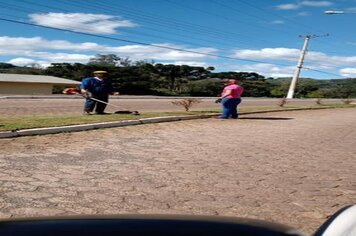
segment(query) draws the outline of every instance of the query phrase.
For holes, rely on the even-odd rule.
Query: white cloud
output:
[[[333,5],[333,3],[329,1],[302,1],[300,4],[304,6],[319,7],[324,7]]]
[[[276,6],[277,9],[282,10],[294,10],[300,8],[300,5],[298,4],[283,4]]]
[[[347,77],[355,77],[356,75],[356,68],[344,68],[340,70],[339,71],[340,75]]]
[[[26,58],[18,57],[20,58],[14,58],[6,62],[17,66],[30,66],[37,65],[42,68],[45,68],[51,65],[50,64],[48,61],[37,60]]]
[[[162,46],[172,48],[176,48],[186,50],[188,51],[168,50],[163,48],[156,48],[155,47],[154,52],[151,52],[151,56],[155,57],[156,59],[167,60],[167,58],[170,60],[196,60],[210,58],[213,56],[203,55],[206,54],[212,54],[217,52],[217,50],[213,48],[183,48],[180,46],[169,44],[161,44],[157,46]],[[192,53],[194,52],[188,52],[191,51],[202,53],[203,54]],[[153,47],[149,46],[147,49],[152,50]]]
[[[253,50],[246,49],[242,50],[235,50],[234,57],[242,59],[254,60],[275,61],[284,61],[293,62],[297,63],[300,53],[300,49],[284,48],[263,48],[265,49]],[[327,69],[349,65],[351,66],[356,64],[356,56],[331,56],[322,52],[308,51],[305,57],[304,64],[311,68],[313,66],[316,68],[322,68]]]
[[[32,59],[19,57],[20,58],[15,58],[11,60],[8,61],[7,63],[8,63],[19,66],[24,66],[34,63],[36,63],[36,61]]]
[[[211,66],[205,62],[191,61],[176,61],[172,63],[162,63],[164,64],[168,64],[183,65],[187,65],[197,67],[206,67]]]
[[[319,68],[325,67],[323,68],[332,68],[339,67],[347,65],[352,65],[356,64],[356,56],[331,56],[324,53],[311,51],[307,54],[306,59],[308,62],[320,67]]]
[[[56,62],[61,63],[65,62],[70,63],[77,63],[75,62],[82,63],[87,63],[90,59],[90,58],[94,57],[94,55],[80,54],[64,53],[60,53],[40,52],[34,52],[33,55],[34,57],[43,59],[49,62],[58,63]]]
[[[2,36],[0,39],[0,54],[11,53],[21,53],[24,51],[31,51],[43,49],[54,50],[63,50],[86,51],[94,51],[103,50],[107,47],[99,45],[95,43],[88,42],[82,43],[72,43],[68,41],[62,40],[47,40],[40,37],[33,37],[29,38],[19,37],[14,37]]]
[[[285,22],[281,20],[274,20],[276,21],[272,21],[271,24],[284,24]]]
[[[284,67],[280,66],[277,66],[273,64],[263,63],[256,63],[258,64],[242,65],[236,66],[235,70],[239,72],[241,71],[248,72],[256,72],[267,77],[275,77],[273,78],[280,77],[291,77],[293,74],[296,67],[294,66],[288,66]]]
[[[276,6],[277,9],[280,10],[295,10],[305,6],[308,7],[325,7],[333,5],[333,3],[329,1],[302,1],[295,3],[281,4]]]
[[[242,70],[255,71],[262,74],[273,77],[280,77],[291,76],[295,69],[300,52],[300,49],[282,48],[266,48],[258,50],[236,50],[234,56],[241,59],[254,60],[260,60],[270,62],[270,64],[266,63],[249,65],[245,65],[237,69]],[[340,67],[353,66],[356,64],[356,56],[331,56],[322,52],[308,51],[305,57],[304,64],[304,68],[327,71],[331,71]],[[345,68],[339,71],[341,76],[354,76],[356,69],[352,68]],[[285,63],[284,61],[295,63],[296,64],[289,67],[274,65],[273,62],[278,62],[278,64]]]
[[[167,44],[157,44],[157,46],[166,47],[168,49],[151,46],[139,45],[129,45],[114,47],[90,42],[78,43],[74,43],[63,40],[49,40],[38,37],[27,38],[21,37],[12,37],[4,36],[0,38],[0,55],[24,57],[33,59],[35,63],[39,60],[46,64],[53,62],[86,63],[96,54],[116,54],[122,57],[128,57],[132,60],[163,60],[191,62],[193,64],[204,63],[203,61],[209,58],[214,58],[211,56],[189,52],[190,51],[196,51],[201,53],[212,54],[217,52],[217,50],[213,48],[186,48],[179,45]],[[177,48],[188,51],[177,51],[169,48]]]
[[[246,49],[240,50],[236,50],[234,54],[234,57],[242,59],[257,60],[281,60],[296,61],[299,56],[300,52],[301,51],[297,49],[283,48],[263,48],[265,49],[255,50]]]
[[[219,62],[216,57],[190,52],[173,50],[142,45],[129,45],[114,47],[90,42],[78,43],[62,40],[49,40],[39,37],[26,38],[22,37],[17,38],[13,37],[4,36],[0,38],[0,55],[13,58],[8,60],[10,64],[21,65],[26,65],[36,63],[46,66],[52,63],[59,63],[63,62],[72,63],[86,63],[97,54],[107,54],[111,53],[119,55],[121,57],[128,57],[132,60],[152,60],[162,62],[171,62],[175,64],[185,64],[193,66],[217,66]],[[260,49],[239,49],[234,51],[233,58],[260,61],[261,63],[250,65],[245,65],[233,69],[240,70],[256,71],[267,76],[290,76],[294,69],[300,54],[300,49],[288,48],[264,48]],[[309,51],[306,55],[304,65],[306,67],[321,70],[330,70],[344,68],[340,73],[351,73],[347,67],[353,68],[356,63],[356,56],[332,56],[321,52]],[[209,54],[217,54],[218,50],[214,48],[187,48],[180,45],[168,44],[157,44],[162,47],[179,48],[185,50]],[[216,58],[214,64],[207,62]],[[292,65],[289,67],[280,66],[281,64]],[[274,65],[275,62],[280,65]]]
[[[128,20],[119,20],[119,18],[111,15],[97,14],[73,13],[38,13],[34,14],[29,15],[31,21],[35,23],[40,25],[58,28],[76,31],[81,32],[97,34],[113,34],[117,33],[116,28],[123,27],[135,27],[135,24]]]

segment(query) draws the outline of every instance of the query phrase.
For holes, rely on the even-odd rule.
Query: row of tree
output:
[[[27,74],[50,75],[80,81],[85,77],[92,76],[92,72],[96,70],[107,70],[109,73],[114,85],[121,94],[144,95],[196,96],[218,96],[224,86],[221,80],[232,78],[239,79],[241,84],[245,89],[244,97],[286,97],[291,78],[278,78],[280,79],[267,78],[256,73],[240,72],[213,72],[215,67],[199,67],[184,65],[162,64],[153,62],[141,61],[132,61],[128,58],[121,58],[113,54],[107,55],[97,55],[86,64],[76,63],[72,64],[68,63],[54,63],[50,66],[44,69],[37,66],[25,67],[19,67],[5,63],[0,63],[0,73],[6,73]],[[296,97],[311,98],[352,98],[356,97],[356,79],[349,79],[327,80],[301,79],[299,80],[295,94]],[[56,92],[60,92],[62,88],[58,88]]]

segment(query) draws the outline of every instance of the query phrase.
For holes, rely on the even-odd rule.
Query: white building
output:
[[[14,74],[6,74],[0,73],[0,94],[3,95],[47,95],[52,94],[53,89],[54,85],[66,87],[74,87],[80,85],[80,82],[76,81],[52,76],[36,75]]]

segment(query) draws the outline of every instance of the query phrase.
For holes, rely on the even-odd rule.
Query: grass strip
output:
[[[206,110],[194,111],[184,112],[186,111],[178,112],[152,112],[142,113],[139,116],[130,114],[121,114],[99,115],[92,115],[88,116],[78,115],[36,116],[12,117],[0,117],[0,131],[11,131],[34,128],[55,127],[71,125],[86,124],[95,123],[116,121],[131,120],[154,117],[170,116],[193,115],[219,113],[221,110],[215,109],[217,110]],[[243,107],[238,110],[242,113],[247,112],[261,111],[272,110],[287,110],[293,108],[318,109],[323,107],[332,108],[355,108],[355,105],[332,104],[325,106],[320,105],[308,106],[286,106],[282,107],[270,106],[248,107]]]

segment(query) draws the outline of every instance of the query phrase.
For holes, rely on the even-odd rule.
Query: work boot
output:
[[[83,113],[83,115],[91,115],[90,111],[88,111],[84,110]]]

